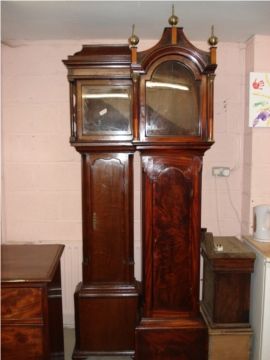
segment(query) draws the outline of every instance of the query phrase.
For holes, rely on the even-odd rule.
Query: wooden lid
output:
[[[203,249],[209,259],[233,258],[250,258],[255,259],[255,253],[244,243],[235,237],[229,236],[221,236],[215,237],[210,233],[206,233],[205,238],[202,244]]]
[[[45,244],[39,245],[30,245],[23,244],[19,245],[1,245],[1,255],[2,259],[1,274],[1,282],[48,282],[52,280],[56,271],[62,253],[64,249],[64,245],[49,245]]]
[[[226,272],[252,272],[254,269],[254,263],[256,256],[254,252],[245,244],[235,237],[225,236],[217,237],[213,237],[212,233],[206,233],[206,234],[202,243],[202,253],[205,259],[209,263],[213,270],[217,271]],[[218,250],[218,245],[220,247]]]

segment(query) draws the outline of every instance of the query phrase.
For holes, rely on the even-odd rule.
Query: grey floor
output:
[[[75,340],[75,333],[74,329],[70,328],[65,328],[64,331],[65,354],[65,360],[71,360],[72,358],[72,353],[74,348]],[[87,359],[92,360],[111,360],[109,359],[116,360],[130,360],[131,358],[132,357],[123,356],[119,357],[121,356],[92,356]]]

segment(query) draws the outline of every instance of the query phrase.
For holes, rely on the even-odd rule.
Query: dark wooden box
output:
[[[151,319],[143,319],[140,324],[136,329],[136,339],[135,360],[208,360],[208,330],[206,324],[201,318],[195,319]]]
[[[114,286],[110,285],[98,286],[83,285],[81,282],[77,287],[75,294],[76,345],[73,354],[73,359],[86,359],[86,357],[96,356],[133,355],[135,344],[135,328],[138,322],[138,303],[139,299],[138,294],[137,284],[128,286],[122,285]]]
[[[254,266],[255,254],[243,243],[235,237],[215,237],[210,233],[206,233],[202,246],[202,253],[204,261],[203,297],[201,307],[204,315],[212,327],[242,327],[249,326],[250,288],[250,279]]]

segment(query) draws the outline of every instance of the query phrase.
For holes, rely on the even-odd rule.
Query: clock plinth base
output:
[[[191,319],[142,319],[141,323],[136,329],[135,360],[189,360],[207,360],[208,356],[208,332],[207,327],[203,319]]]
[[[75,303],[75,320],[76,342],[72,359],[85,359],[89,356],[98,355],[130,355],[134,354],[135,340],[134,330],[138,322],[138,317],[139,291],[136,281],[132,284],[118,285],[87,285],[79,283],[76,289],[74,297]]]

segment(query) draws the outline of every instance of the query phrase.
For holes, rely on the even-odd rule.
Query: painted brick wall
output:
[[[83,40],[75,42],[32,42],[12,44],[2,47],[3,67],[2,76],[3,100],[3,217],[3,240],[7,242],[53,242],[66,244],[68,248],[81,242],[81,221],[80,156],[69,144],[69,104],[68,85],[65,68],[61,61],[81,48],[81,44],[89,42]],[[245,45],[236,43],[220,43],[218,47],[218,65],[215,89],[215,144],[205,155],[203,175],[202,225],[215,234],[230,235],[240,234],[240,219],[242,195],[243,154],[245,94]],[[139,156],[135,155],[135,209],[134,213],[136,278],[141,278],[140,202]],[[215,178],[211,175],[211,166],[230,166],[233,170],[229,179]],[[157,41],[145,41],[140,44],[139,51],[154,45]],[[207,49],[207,44],[197,43],[198,47]],[[77,277],[78,283],[81,275],[78,271]],[[107,40],[103,43],[110,43],[114,40]],[[65,263],[65,272],[69,268]],[[64,295],[71,297],[73,293]]]
[[[242,205],[242,234],[253,234],[253,207],[260,204],[270,204],[270,128],[248,128],[248,93],[246,90],[246,104],[244,136],[244,161]],[[270,72],[270,37],[266,36],[256,35],[247,42],[246,53],[246,66],[245,73],[246,81],[249,81],[249,72]]]

